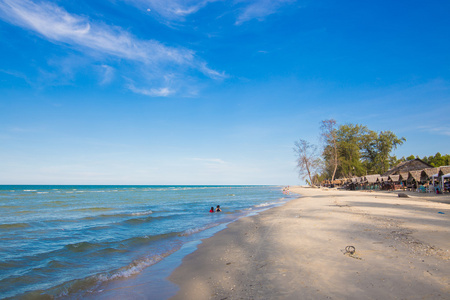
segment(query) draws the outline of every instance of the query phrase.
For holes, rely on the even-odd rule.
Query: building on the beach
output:
[[[407,172],[399,172],[399,181],[402,186],[406,187],[408,178],[409,177],[409,173]]]
[[[407,181],[407,187],[417,189],[422,182],[422,170],[414,170],[408,172],[409,175]]]
[[[379,189],[384,190],[391,190],[404,189],[406,188],[420,192],[450,192],[450,166],[433,167],[424,162],[419,159],[415,159],[407,162],[403,162],[387,172],[389,175],[382,174],[384,175],[375,174],[358,177],[340,179],[340,185],[349,190],[375,190]]]
[[[418,158],[415,159],[406,161],[400,163],[396,166],[392,168],[385,173],[384,172],[383,176],[396,175],[400,175],[400,173],[418,170],[422,170],[428,168],[433,168],[433,166],[432,166]]]
[[[440,167],[439,168],[439,173],[438,171],[439,176],[443,176],[449,174],[450,174],[450,166],[442,166]]]
[[[425,168],[427,169],[423,169],[421,175],[422,181],[428,181],[432,180],[432,176],[437,175],[439,172],[440,168]]]
[[[372,175],[367,175],[362,177],[363,179],[363,181],[362,181],[364,189],[369,189],[371,190],[380,188],[379,187],[379,183],[378,183],[380,176],[379,174],[374,174]]]
[[[395,183],[395,184],[399,184],[400,182],[400,175],[389,175],[388,178],[389,181]]]

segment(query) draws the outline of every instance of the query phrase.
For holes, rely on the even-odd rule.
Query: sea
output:
[[[237,219],[284,203],[292,197],[283,193],[281,186],[158,186],[42,185],[0,185],[0,298],[27,299],[77,299],[98,293],[106,284],[136,276],[155,265],[161,264],[189,243],[208,237]],[[219,213],[209,213],[210,208],[219,205],[223,210]]]

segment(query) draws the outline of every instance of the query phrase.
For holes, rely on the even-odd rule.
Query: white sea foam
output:
[[[254,206],[256,207],[265,207],[270,206],[276,204],[275,202],[265,202],[267,203],[263,203],[256,205]]]
[[[104,275],[99,275],[99,280],[102,281],[115,280],[113,279],[126,278],[135,275],[139,273],[144,269],[159,262],[169,255],[179,249],[175,248],[170,251],[163,254],[153,256],[134,261],[133,263],[128,266],[118,270],[118,271],[108,276]]]
[[[200,227],[189,229],[178,235],[183,236],[188,236],[214,227],[218,225],[213,223],[211,224],[210,224]]]
[[[150,210],[146,211],[133,213],[131,214],[137,216],[142,215],[148,215],[154,213]]]

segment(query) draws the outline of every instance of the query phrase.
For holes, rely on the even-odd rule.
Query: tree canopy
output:
[[[425,156],[421,159],[425,162],[429,164],[434,167],[437,167],[450,165],[450,154],[441,155],[441,154],[442,153],[438,152],[433,156]],[[404,157],[400,158],[397,162],[400,162],[415,159],[420,157],[418,156],[411,155],[405,158]]]

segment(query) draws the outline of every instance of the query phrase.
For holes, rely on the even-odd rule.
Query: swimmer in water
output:
[[[208,212],[213,213],[215,212],[214,207],[211,207],[210,211]]]
[[[217,205],[216,212],[221,212],[220,205]]]

